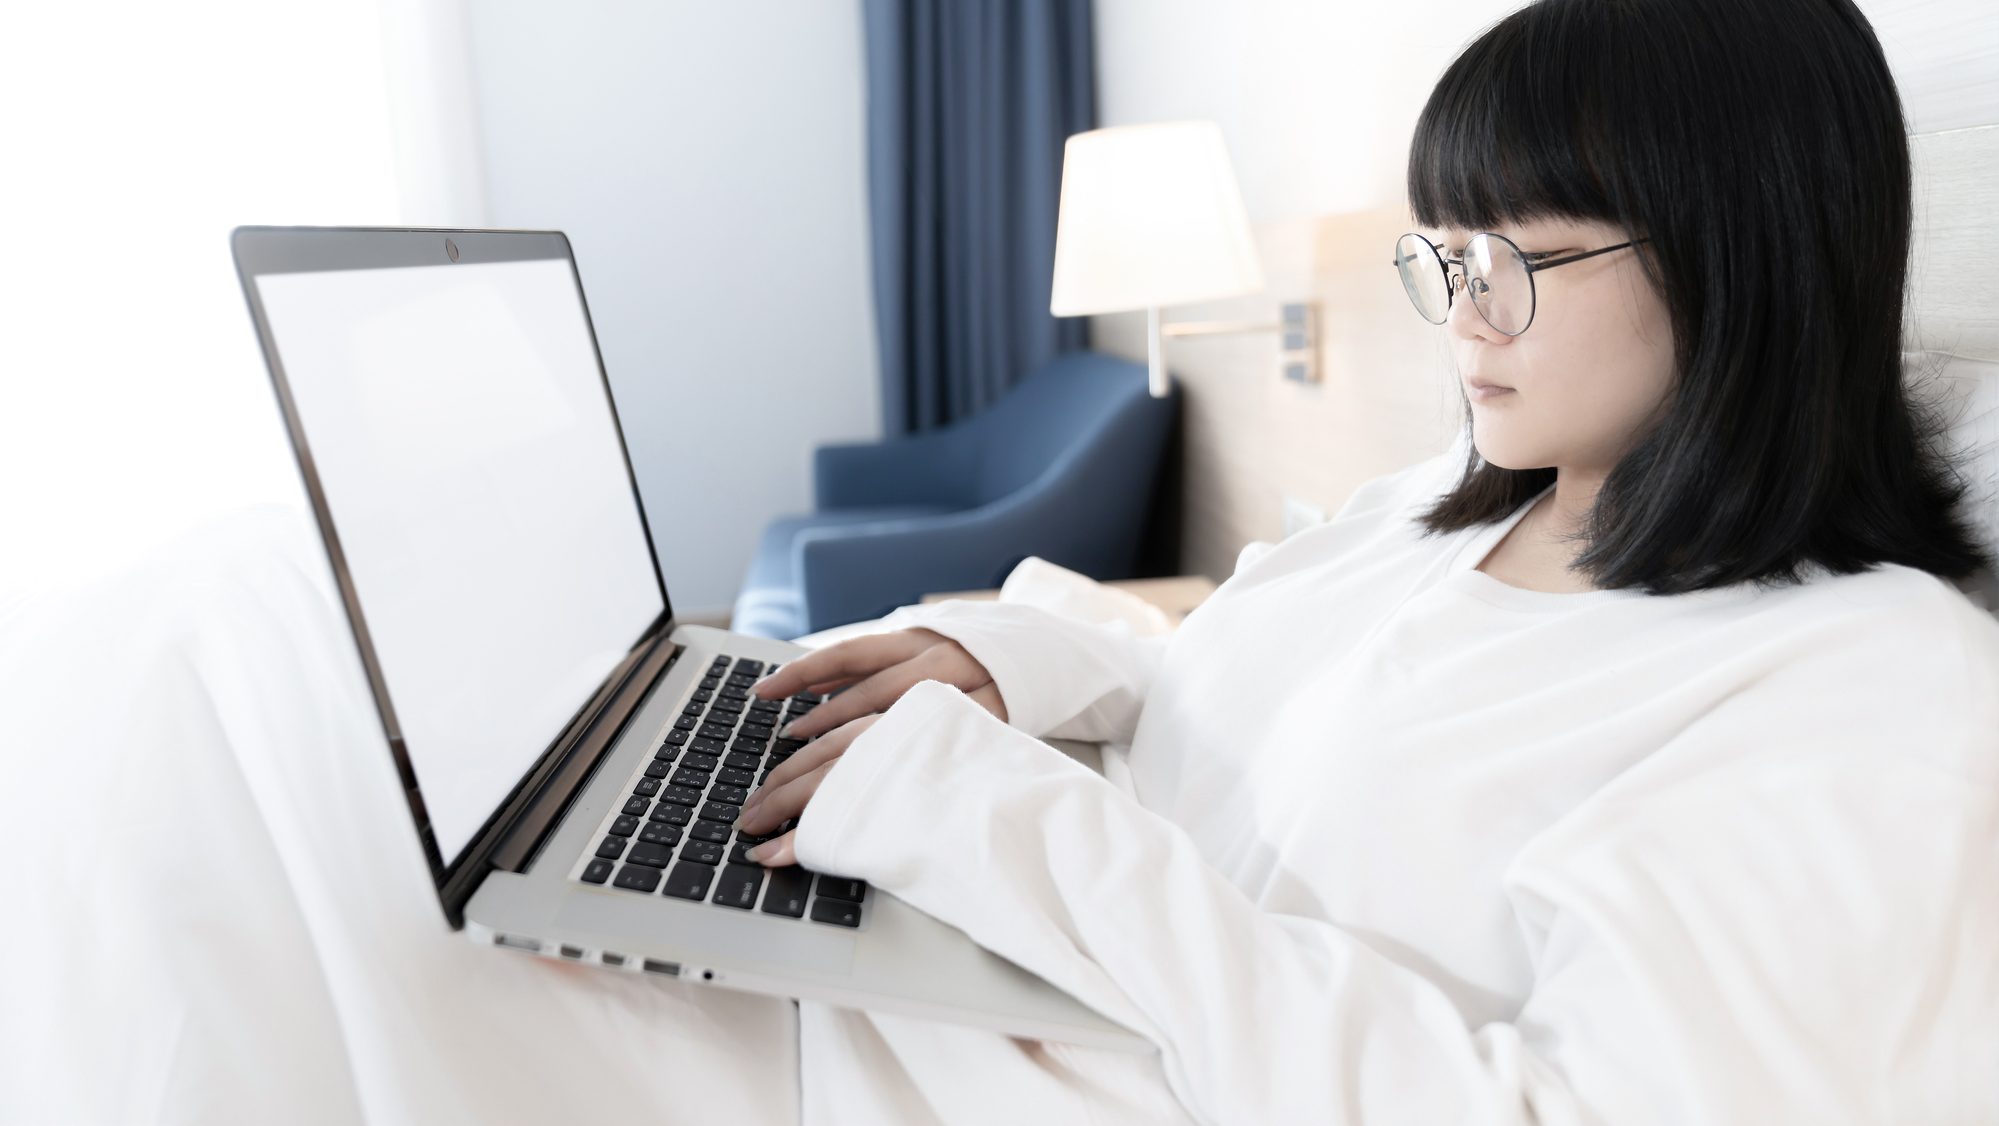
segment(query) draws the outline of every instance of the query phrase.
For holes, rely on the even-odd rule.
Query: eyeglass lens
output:
[[[1524,331],[1532,316],[1534,295],[1529,271],[1517,248],[1508,240],[1482,232],[1468,240],[1462,259],[1463,284],[1480,314],[1497,330],[1512,336]],[[1422,317],[1434,324],[1443,324],[1448,317],[1452,280],[1436,247],[1421,236],[1410,233],[1397,240],[1395,260],[1406,292]]]

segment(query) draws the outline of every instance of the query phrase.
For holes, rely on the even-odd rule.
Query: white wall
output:
[[[856,1],[774,7],[670,2],[627,4],[600,0],[552,5],[521,0],[483,0],[467,10],[488,219],[496,226],[562,228],[572,240],[670,593],[681,617],[727,611],[763,525],[774,515],[810,509],[810,450],[817,444],[880,437],[866,198],[863,47]]]

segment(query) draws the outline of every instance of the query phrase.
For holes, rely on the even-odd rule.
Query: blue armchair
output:
[[[825,446],[814,451],[815,514],[777,519],[765,531],[735,606],[732,629],[782,639],[881,615],[928,592],[995,587],[1020,560],[1032,554],[1103,580],[1132,575],[1178,399],[1149,396],[1144,365],[1093,352],[1072,352],[1052,360],[975,417],[939,429],[872,444]]]

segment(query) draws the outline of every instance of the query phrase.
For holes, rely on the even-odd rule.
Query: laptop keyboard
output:
[[[775,732],[824,699],[804,692],[783,700],[763,701],[750,694],[750,685],[777,666],[726,655],[715,657],[678,717],[622,791],[627,797],[600,825],[593,854],[583,858],[572,878],[635,894],[671,896],[741,910],[853,928],[860,927],[867,886],[864,881],[813,872],[797,865],[769,869],[744,855],[747,849],[795,828],[796,819],[787,820],[765,835],[746,834],[733,827],[742,804],[773,769],[802,747],[804,740],[777,738]]]

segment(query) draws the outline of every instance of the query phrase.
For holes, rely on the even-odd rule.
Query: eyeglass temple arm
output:
[[[1535,262],[1526,262],[1526,268],[1529,273],[1539,270],[1579,261],[1605,253],[1631,246],[1648,240],[1648,236],[1549,261]]]

